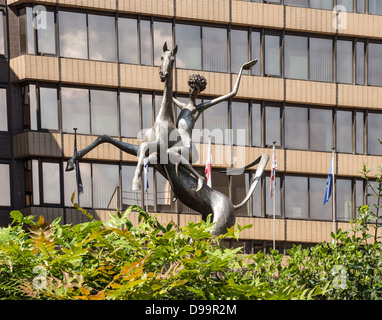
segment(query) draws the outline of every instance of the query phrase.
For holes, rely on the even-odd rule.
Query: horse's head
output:
[[[168,49],[167,44],[167,42],[165,42],[163,48],[163,53],[161,57],[161,61],[160,72],[159,71],[161,82],[165,82],[168,78],[169,76],[172,72],[173,65],[175,60],[175,56],[177,52],[178,49],[177,44],[172,51]]]

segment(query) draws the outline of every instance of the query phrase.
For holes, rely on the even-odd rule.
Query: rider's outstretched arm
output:
[[[242,76],[243,70],[249,70],[257,63],[258,59],[254,59],[254,60],[248,62],[243,65],[240,70],[234,87],[232,92],[223,96],[217,98],[210,101],[208,101],[198,106],[199,112],[202,112],[211,107],[221,102],[229,99],[233,97],[237,94],[239,88],[240,82]]]
[[[173,101],[182,111],[186,106],[186,104],[180,102],[180,101],[173,97]]]

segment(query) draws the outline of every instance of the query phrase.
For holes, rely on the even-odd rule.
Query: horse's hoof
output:
[[[137,191],[141,190],[141,184],[139,179],[133,179],[132,184],[132,188],[131,186],[132,191]]]
[[[74,161],[71,159],[67,162],[66,171],[70,171],[74,170]]]

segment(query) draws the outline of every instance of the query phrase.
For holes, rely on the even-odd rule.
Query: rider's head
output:
[[[188,81],[188,84],[190,88],[190,95],[195,96],[195,99],[198,94],[206,89],[207,84],[207,80],[202,75],[198,74],[191,74]]]

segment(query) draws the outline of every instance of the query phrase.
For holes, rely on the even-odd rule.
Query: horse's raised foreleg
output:
[[[101,144],[105,143],[109,143],[115,146],[121,150],[129,154],[136,156],[138,155],[139,146],[128,143],[123,142],[112,138],[106,135],[101,135],[92,143],[88,146],[78,151],[74,154],[72,158],[69,159],[67,164],[66,171],[70,171],[74,169],[74,161],[81,159],[83,157],[92,150]]]

